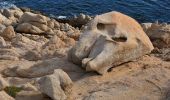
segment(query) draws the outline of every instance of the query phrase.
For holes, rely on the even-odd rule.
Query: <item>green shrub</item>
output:
[[[4,90],[7,94],[15,98],[16,94],[22,90],[23,89],[18,87],[12,86],[8,86],[10,87],[6,87]]]

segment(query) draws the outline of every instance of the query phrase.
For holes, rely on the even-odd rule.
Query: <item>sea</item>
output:
[[[118,11],[128,15],[134,18],[140,22],[144,23],[145,22],[154,22],[158,21],[159,22],[163,22],[170,23],[170,0],[0,0],[0,8],[8,8],[12,6],[25,7],[31,8],[31,9],[39,11],[44,13],[50,16],[55,17],[62,18],[66,18],[73,17],[82,13],[92,16],[112,11]]]

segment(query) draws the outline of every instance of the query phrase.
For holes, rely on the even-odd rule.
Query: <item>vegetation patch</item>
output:
[[[10,87],[6,87],[4,90],[7,94],[15,98],[17,93],[21,91],[22,89],[23,88],[12,86],[8,86]]]

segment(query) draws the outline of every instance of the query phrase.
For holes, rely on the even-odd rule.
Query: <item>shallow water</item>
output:
[[[170,0],[0,0],[0,7],[3,8],[13,6],[15,5],[21,7],[28,7],[32,9],[41,11],[49,15],[54,16],[72,16],[77,15],[80,13],[88,14],[89,15],[94,15],[103,13],[115,10],[126,14],[131,16],[141,22],[153,22],[158,20],[158,21],[162,22],[166,22],[170,23]]]

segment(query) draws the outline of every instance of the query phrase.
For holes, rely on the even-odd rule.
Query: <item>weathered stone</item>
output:
[[[3,32],[6,27],[5,25],[1,24],[0,25],[0,34]]]
[[[142,27],[145,32],[151,27],[152,23],[142,23],[141,25]]]
[[[7,18],[1,14],[0,15],[0,23],[4,25],[8,26],[12,24],[12,21]]]
[[[44,48],[48,48],[50,50],[61,48],[65,46],[65,43],[59,38],[57,37],[59,36],[55,36],[53,37],[49,40],[50,41],[46,43],[43,47]]]
[[[13,27],[12,26],[8,26],[8,27],[4,29],[3,33],[1,35],[4,39],[9,41],[13,39],[15,36],[15,32]]]
[[[67,36],[76,40],[78,40],[78,39],[80,35],[80,31],[79,30],[75,30],[71,29],[67,32]]]
[[[4,74],[5,72],[6,74],[4,75],[8,74],[6,75],[10,76],[10,72],[15,72],[18,76],[27,78],[31,78],[40,77],[51,74],[53,73],[55,69],[61,69],[71,72],[83,73],[83,70],[77,66],[71,63],[66,60],[59,58],[56,57],[56,58],[51,59],[38,62],[37,63],[33,62],[24,62],[24,64],[19,64],[15,71],[13,69],[9,69],[5,70]]]
[[[54,28],[60,29],[60,23],[56,21],[54,21]]]
[[[9,9],[4,9],[3,11],[3,15],[8,18],[12,17],[13,15],[10,11]]]
[[[145,33],[140,25],[133,19],[125,15],[118,12],[111,12],[109,13],[108,13],[96,16],[89,24],[88,28],[84,30],[83,34],[80,36],[80,40],[79,41],[70,51],[69,55],[69,59],[73,62],[77,64],[82,64],[82,68],[83,67],[88,71],[96,71],[101,74],[102,74],[106,73],[108,69],[112,67],[126,62],[131,61],[144,55],[150,53],[153,48],[153,46],[149,39]]]
[[[29,83],[34,83],[34,79],[24,78],[14,77],[18,75],[14,75],[13,77],[7,77],[4,79],[8,82],[10,86],[18,86],[16,87],[20,86],[18,87],[23,86],[21,87],[25,90],[36,90],[34,89],[33,89],[31,84]],[[12,70],[14,71],[9,72],[9,74],[15,73],[15,70]],[[4,75],[9,76],[7,74]],[[35,88],[34,85],[33,87]]]
[[[19,24],[16,29],[17,32],[20,32],[23,33],[21,32],[25,33],[38,34],[42,33],[44,32],[37,27],[29,23],[21,23],[23,24]]]
[[[39,80],[40,88],[41,92],[47,95],[53,99],[54,100],[66,100],[67,98],[66,94],[65,93],[66,89],[69,89],[72,84],[72,82],[68,75],[63,71],[60,69],[58,69],[54,71],[54,74],[50,75],[44,77]]]
[[[6,92],[2,91],[0,91],[0,100],[16,100],[14,98],[9,96]]]
[[[55,25],[54,22],[55,24],[55,20],[51,20],[47,22],[47,26],[53,29]]]
[[[20,23],[24,23],[35,22],[43,24],[47,24],[46,17],[39,14],[35,14],[30,12],[25,12],[19,20]]]
[[[38,91],[23,91],[19,92],[16,96],[16,100],[52,100],[46,96],[45,96]]]
[[[9,86],[9,85],[0,74],[0,91],[4,89],[5,87]],[[0,98],[0,100],[1,100],[1,99]]]
[[[0,36],[0,47],[5,47],[7,45],[4,39],[2,39],[4,38]]]
[[[37,22],[28,22],[34,26],[38,27],[39,29],[45,32],[45,31],[49,30],[49,27],[45,24],[44,24]]]
[[[153,43],[154,46],[160,48],[165,48],[170,47],[170,25],[164,24],[153,23],[150,28],[149,27],[146,31],[147,34],[150,38]]]
[[[16,50],[12,48],[9,49],[3,48],[1,49],[0,50],[0,60],[18,60],[18,57],[21,56],[17,53],[19,52],[16,52]]]
[[[20,87],[25,91],[38,91],[38,89],[36,87],[29,83],[25,84]]]

